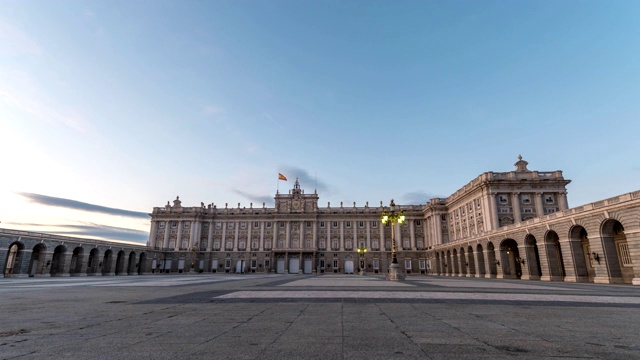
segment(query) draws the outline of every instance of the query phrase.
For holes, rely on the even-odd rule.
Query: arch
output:
[[[82,272],[82,267],[84,255],[84,249],[80,246],[74,249],[72,254],[69,272],[71,276],[76,276],[81,274]]]
[[[489,266],[489,275],[492,279],[497,277],[497,266],[499,262],[496,258],[495,254],[495,250],[494,246],[492,242],[488,242],[487,245],[487,255]]]
[[[557,233],[553,230],[549,230],[545,235],[545,245],[548,262],[549,272],[549,280],[554,281],[563,281],[565,276],[564,262],[562,255],[561,247]]]
[[[90,251],[87,266],[87,275],[95,275],[98,273],[100,265],[99,259],[100,257],[100,252],[98,248],[94,248]]]
[[[105,275],[111,275],[112,271],[112,263],[113,253],[111,249],[107,249],[109,250],[106,250],[103,257],[102,268],[102,274]]]
[[[441,266],[440,262],[441,258],[440,259],[440,254],[441,253],[437,252],[435,254],[435,271],[437,275],[440,275],[441,273]]]
[[[452,253],[453,269],[453,276],[459,276],[460,272],[459,265],[457,249],[453,249]]]
[[[518,248],[517,242],[513,239],[508,238],[503,240],[500,245],[500,255],[503,274],[503,278],[521,279],[522,271],[520,261],[520,256]]]
[[[470,277],[475,277],[476,273],[476,269],[475,262],[473,246],[469,245],[467,251],[468,265],[469,273]]]
[[[452,276],[453,268],[453,266],[451,260],[451,251],[449,250],[447,250],[446,257],[446,261],[445,265],[446,269],[446,273],[448,276]]]
[[[138,265],[138,273],[139,275],[143,275],[146,269],[146,254],[145,252],[141,252],[139,256]]]
[[[30,277],[38,276],[43,274],[45,260],[46,246],[42,243],[38,243],[33,247],[30,260],[28,273]]]
[[[468,263],[466,259],[465,252],[464,248],[461,247],[459,251],[459,256],[460,268],[461,276],[465,276],[467,275]]]
[[[574,225],[569,232],[569,236],[574,262],[576,276],[576,280],[580,282],[593,282],[595,277],[595,270],[592,262],[590,245],[586,229],[579,225]]]
[[[58,245],[54,250],[53,256],[51,261],[51,265],[50,276],[59,276],[63,275],[66,255],[66,247],[62,245]]]
[[[124,275],[125,262],[125,258],[126,256],[124,251],[120,250],[117,255],[116,262],[115,271],[115,275]]]
[[[484,278],[486,275],[486,271],[484,253],[483,248],[481,244],[477,244],[476,249],[477,254],[478,272],[478,276]]]
[[[525,266],[527,266],[529,271],[529,278],[532,280],[540,280],[542,273],[540,258],[536,239],[534,235],[528,234],[525,238],[524,242],[525,246],[526,262]]]
[[[20,241],[16,241],[11,244],[8,249],[3,274],[4,272],[4,277],[11,277],[16,276],[20,274],[22,259],[24,252],[24,245]]]
[[[634,276],[633,262],[630,253],[627,238],[622,223],[614,219],[606,219],[602,224],[600,229],[602,242],[603,254],[600,258],[601,263],[604,260],[608,273],[610,283],[632,283]]]
[[[137,258],[135,251],[131,251],[129,254],[128,264],[127,269],[127,274],[130,275],[136,274],[136,256]]]

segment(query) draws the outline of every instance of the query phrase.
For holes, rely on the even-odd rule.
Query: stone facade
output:
[[[357,273],[361,265],[367,273],[386,273],[391,259],[391,227],[381,225],[380,216],[385,209],[384,204],[369,206],[344,205],[320,207],[318,193],[306,194],[297,181],[287,194],[275,193],[275,206],[219,207],[213,204],[184,208],[179,198],[163,207],[155,207],[151,214],[151,229],[147,246],[133,245],[0,229],[0,264],[4,264],[4,276],[61,276],[202,272],[245,273]],[[567,204],[566,186],[570,181],[563,178],[561,171],[538,172],[528,170],[526,161],[519,157],[512,172],[485,172],[446,199],[431,199],[426,205],[401,205],[407,221],[395,228],[399,263],[405,273],[476,277],[513,278],[534,280],[640,284],[640,190],[571,209]],[[355,250],[359,247],[368,249],[361,259]]]

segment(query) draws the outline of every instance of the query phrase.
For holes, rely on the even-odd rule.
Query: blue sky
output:
[[[0,197],[1,227],[130,241],[145,241],[150,221],[143,215],[179,195],[187,207],[210,203],[249,206],[272,202],[279,171],[291,180],[279,186],[285,192],[297,176],[308,193],[317,187],[321,205],[388,202],[393,197],[399,203],[424,203],[432,196],[447,196],[485,171],[511,171],[519,153],[530,163],[529,169],[544,171],[563,170],[569,184],[569,206],[575,206],[639,189],[638,135],[640,131],[640,1],[47,1],[3,1],[0,7]]]

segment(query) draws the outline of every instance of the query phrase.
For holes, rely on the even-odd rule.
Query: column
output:
[[[535,204],[537,216],[540,217],[544,215],[544,210],[542,198],[543,193],[541,192],[536,192],[535,195]]]
[[[179,220],[181,221],[178,221],[178,227],[177,231],[176,242],[174,251],[179,251],[181,245],[182,239],[182,233],[183,225],[183,221]]]
[[[221,249],[223,249],[224,251],[228,250],[226,248],[226,233],[227,227],[228,225],[226,221],[224,222],[222,222],[222,232]]]
[[[238,221],[234,221],[235,234],[234,238],[233,251],[238,251],[239,234],[240,222]],[[232,266],[234,265],[236,264],[232,264]]]
[[[367,247],[368,251],[371,251],[372,247],[371,246],[371,229],[370,224],[371,226],[371,220],[366,220],[366,249]]]
[[[212,219],[208,224],[208,230],[207,247],[206,251],[211,251],[212,249],[213,231],[214,225]]]
[[[561,192],[558,194],[559,200],[559,207],[560,211],[563,211],[568,209],[567,192]]]
[[[265,223],[266,222],[262,221],[260,223],[260,232],[259,249],[260,251],[264,251],[264,237],[265,227]]]
[[[312,223],[313,228],[312,229],[312,248],[314,251],[318,249],[317,237],[318,223],[318,222],[314,220]],[[314,258],[311,260],[315,262],[315,255]],[[315,266],[312,268],[315,269]]]
[[[410,232],[411,250],[415,250],[417,249],[416,245],[415,230],[415,220],[410,220],[410,224],[409,222],[410,228]]]
[[[512,207],[514,218],[514,223],[518,223],[521,222],[521,211],[520,206],[519,193],[518,192],[514,192],[513,194],[512,192]]]
[[[491,217],[491,222],[492,226],[491,230],[496,229],[499,227],[499,222],[496,203],[496,193],[490,193],[488,198],[489,202],[490,211]]]
[[[290,249],[291,247],[291,225],[290,221],[287,220],[286,222],[285,233],[285,248]]]
[[[246,249],[254,250],[253,249],[253,242],[252,235],[253,221],[247,221],[247,240]],[[250,258],[246,260],[249,262],[252,260]]]
[[[339,221],[340,231],[340,251],[344,251],[345,250],[344,243],[344,221]]]
[[[304,231],[304,227],[305,221],[300,221],[299,232],[300,235],[299,246],[300,249],[304,249],[306,245],[306,237]],[[300,266],[303,266],[303,262],[302,255],[300,261]]]
[[[165,221],[165,230],[163,244],[163,249],[168,249],[169,245],[169,241],[170,231],[171,226],[170,221]]]
[[[327,232],[327,241],[326,248],[329,249],[333,250],[333,244],[331,236],[332,221],[326,221],[325,224],[326,224]]]
[[[151,222],[151,229],[148,243],[147,244],[150,248],[155,249],[156,244],[157,228],[157,221],[153,220]]]

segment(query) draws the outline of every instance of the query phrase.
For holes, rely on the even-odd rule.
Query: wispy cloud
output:
[[[0,72],[0,100],[21,110],[34,116],[42,121],[61,124],[77,131],[84,132],[88,130],[89,126],[84,117],[76,110],[61,105],[42,92],[34,79],[28,73],[17,71],[6,73]]]
[[[424,204],[432,198],[444,198],[441,196],[426,192],[422,191],[414,191],[403,194],[401,198],[402,201],[408,204]]]
[[[201,107],[201,111],[203,114],[211,116],[220,114],[224,112],[224,109],[218,106],[212,105],[204,105]]]
[[[322,191],[329,192],[329,186],[323,181],[317,178],[315,175],[311,175],[307,170],[300,168],[292,166],[280,166],[280,172],[286,176],[289,181],[295,181],[296,177],[300,181],[301,185],[307,188],[313,188]]]
[[[254,207],[261,207],[264,202],[267,206],[271,206],[275,203],[273,197],[269,196],[265,196],[248,193],[237,189],[232,189],[233,192],[246,198],[254,203]]]
[[[26,198],[30,202],[48,206],[58,207],[90,212],[101,213],[105,214],[143,219],[148,220],[150,216],[146,213],[102,206],[78,201],[70,199],[61,198],[38,194],[21,192],[16,193]]]
[[[41,232],[60,235],[78,237],[88,237],[99,238],[107,240],[115,240],[130,241],[138,243],[145,243],[148,239],[148,232],[127,228],[115,227],[101,224],[89,223],[83,223],[82,225],[72,224],[43,224],[29,223],[7,222],[6,225],[22,226],[32,228],[47,228]]]
[[[31,54],[40,55],[42,52],[41,48],[36,41],[35,41],[24,32],[12,25],[4,22],[0,22],[0,44],[0,49],[5,49],[5,51],[11,55],[26,53]]]

